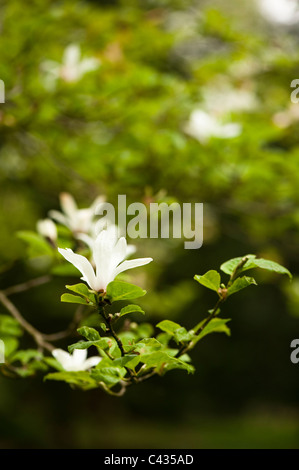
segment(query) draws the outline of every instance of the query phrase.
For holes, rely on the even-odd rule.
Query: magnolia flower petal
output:
[[[83,256],[75,253],[70,249],[64,249],[58,248],[58,250],[66,260],[73,264],[83,275],[82,280],[88,283],[91,289],[97,290],[97,286],[95,273],[93,268],[90,262]]]
[[[100,66],[100,62],[98,59],[94,58],[84,58],[86,59],[82,59],[80,63],[78,65],[79,71],[82,75],[83,74],[87,72],[95,70]]]
[[[116,267],[113,273],[114,274],[114,278],[120,273],[133,268],[138,267],[145,265],[149,263],[154,260],[151,258],[140,258],[132,260],[127,260],[123,261],[117,268]]]
[[[74,199],[69,193],[64,192],[60,194],[60,203],[63,210],[63,211],[67,216],[72,217],[76,214],[77,210],[78,210],[77,205]]]
[[[94,356],[85,360],[84,365],[84,370],[90,369],[90,368],[95,366],[103,359],[100,357]]]
[[[71,44],[64,49],[63,60],[64,65],[71,66],[76,66],[78,63],[80,59],[81,51],[80,47],[76,44]]]
[[[93,250],[94,244],[94,239],[90,236],[85,233],[78,233],[77,236],[78,239],[83,241],[88,247],[91,250]]]
[[[58,349],[54,349],[52,352],[53,357],[60,363],[62,367],[66,370],[72,365],[72,359],[71,355],[67,352],[61,349],[57,348]]]
[[[72,356],[74,364],[80,367],[85,361],[87,357],[87,349],[74,349]]]
[[[68,226],[68,220],[66,216],[60,212],[55,210],[52,210],[48,212],[49,217],[50,217],[55,220],[59,223],[63,225]]]
[[[117,266],[126,258],[127,254],[127,243],[125,238],[121,237],[117,242],[112,253],[112,262],[115,268]]]
[[[48,238],[51,240],[56,241],[57,237],[57,229],[55,223],[50,219],[42,219],[44,220],[39,220],[37,223],[37,230],[39,234],[46,238]]]

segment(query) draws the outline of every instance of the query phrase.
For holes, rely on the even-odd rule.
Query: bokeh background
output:
[[[205,339],[191,355],[197,372],[193,376],[178,370],[131,388],[123,398],[113,398],[98,390],[86,392],[71,390],[66,383],[43,382],[41,376],[25,379],[0,378],[0,448],[8,448],[295,448],[299,448],[299,365],[290,363],[290,342],[299,336],[299,136],[298,132],[299,104],[291,102],[291,81],[299,77],[299,56],[298,1],[285,0],[232,3],[227,0],[146,0],[68,1],[33,0],[26,5],[18,0],[1,1],[0,78],[4,81],[6,102],[0,105],[0,229],[1,263],[0,284],[2,289],[47,272],[45,266],[26,259],[24,242],[15,234],[20,231],[36,229],[37,220],[45,218],[50,209],[59,209],[59,194],[65,190],[73,195],[81,208],[89,206],[96,196],[103,194],[115,205],[119,194],[126,194],[129,202],[175,201],[204,203],[204,244],[199,250],[186,250],[178,240],[135,240],[139,256],[153,256],[155,262],[139,271],[137,280],[149,293],[140,301],[153,325],[166,317],[191,328],[214,303],[214,295],[193,281],[193,276],[219,267],[226,259],[250,253],[277,261],[287,267],[295,276],[292,284],[283,276],[261,272],[256,275],[259,285],[244,290],[223,305],[222,315],[231,319],[231,337],[214,334]],[[66,327],[72,315],[71,306],[59,303],[67,278],[57,276],[48,284],[12,297],[24,316],[42,331],[51,333]]]

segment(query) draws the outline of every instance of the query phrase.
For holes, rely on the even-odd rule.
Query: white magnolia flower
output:
[[[60,78],[66,82],[75,82],[80,80],[86,72],[95,70],[99,67],[101,63],[99,59],[93,57],[81,59],[81,51],[79,45],[75,44],[69,44],[64,51],[62,63],[50,60],[44,61],[41,65],[42,70],[45,72],[45,84],[48,88],[52,88],[55,86],[56,80]]]
[[[131,260],[124,260],[128,255],[128,249],[126,239],[123,237],[116,239],[109,230],[102,230],[97,237],[94,242],[92,258],[95,265],[95,271],[91,262],[85,257],[79,254],[74,253],[71,249],[64,249],[58,248],[58,250],[64,257],[68,261],[74,265],[83,275],[81,279],[85,281],[94,291],[105,291],[108,284],[115,279],[117,275],[129,269],[145,265],[152,261],[152,258],[142,258]]]
[[[272,119],[275,125],[280,128],[284,129],[290,126],[294,123],[299,121],[299,109],[298,104],[291,104],[286,110],[275,113]]]
[[[94,236],[91,236],[85,233],[79,234],[77,238],[81,240],[88,246],[93,254],[95,247],[95,242],[97,237],[102,230],[107,230],[110,236],[114,241],[115,245],[118,238],[119,230],[116,225],[111,223],[107,224],[107,222],[103,223],[101,218],[93,227],[93,232]],[[136,252],[136,245],[127,245],[126,257],[132,256],[131,255]],[[94,259],[92,264],[95,265]]]
[[[63,213],[53,210],[49,212],[49,216],[58,222],[67,227],[75,234],[78,233],[89,233],[91,229],[93,221],[95,215],[95,211],[99,204],[103,204],[105,200],[102,196],[98,197],[90,207],[82,209],[78,209],[77,205],[74,199],[70,194],[66,193],[60,193],[60,202]]]
[[[56,360],[60,363],[65,371],[84,371],[90,368],[96,366],[100,362],[102,358],[97,356],[92,356],[94,357],[87,358],[87,349],[75,349],[73,354],[69,354],[69,353],[61,349],[53,349],[52,354]]]
[[[203,91],[204,97],[204,106],[207,112],[220,116],[233,112],[246,112],[251,111],[258,106],[257,98],[253,92],[249,90],[240,88],[234,88],[228,84],[220,86],[218,83],[216,86],[208,87]]]
[[[209,139],[213,137],[220,138],[232,138],[236,137],[240,135],[242,129],[240,124],[236,123],[223,123],[215,117],[202,110],[199,109],[192,112],[189,119],[188,123],[185,125],[184,130],[187,134],[193,137],[202,143],[206,143]]]
[[[54,243],[57,239],[57,228],[55,224],[52,220],[47,218],[48,219],[39,220],[37,223],[37,230],[40,235],[53,241]]]
[[[275,23],[279,23],[287,25],[291,25],[299,21],[299,15],[298,0],[258,0],[258,6],[262,15],[268,20]]]

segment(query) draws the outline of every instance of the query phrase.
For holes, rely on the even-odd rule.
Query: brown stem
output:
[[[29,290],[30,288],[38,286],[48,282],[51,280],[51,276],[46,275],[28,281],[14,286],[9,287],[1,291],[8,296],[13,294],[18,293]]]
[[[20,324],[24,329],[26,331],[33,337],[37,345],[51,352],[55,348],[51,344],[44,340],[43,334],[36,329],[30,324],[25,320],[19,311],[16,307],[6,296],[3,291],[0,291],[0,301],[11,314]]]

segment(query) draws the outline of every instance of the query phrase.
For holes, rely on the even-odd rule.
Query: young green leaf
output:
[[[247,270],[255,268],[259,268],[274,272],[281,274],[287,274],[291,280],[292,279],[292,275],[289,270],[278,263],[273,261],[261,258],[258,258],[254,255],[248,255],[244,256],[248,259],[244,265],[238,270],[238,274],[239,274]],[[238,257],[230,260],[224,263],[220,267],[220,269],[227,274],[231,275],[244,257]]]
[[[220,275],[217,271],[213,270],[211,270],[209,271],[203,275],[196,275],[195,274],[194,279],[204,286],[208,288],[217,292],[218,294],[218,290],[220,287],[221,280]]]
[[[85,300],[87,304],[96,304],[96,297],[94,292],[88,289],[87,285],[82,283],[78,283],[80,284],[70,285],[66,285],[66,288],[71,291],[80,296]]]
[[[24,333],[19,323],[16,319],[9,315],[1,314],[0,317],[0,337],[5,336],[20,336]]]
[[[142,296],[146,294],[146,291],[142,289],[138,286],[125,282],[121,281],[113,281],[108,284],[106,293],[109,300],[112,302],[120,300],[130,300],[135,299]]]
[[[223,263],[220,267],[221,270],[225,273],[229,275],[231,275],[235,270],[238,265],[242,260],[244,257],[248,258],[248,260],[239,272],[245,271],[245,270],[250,268],[247,267],[249,262],[257,256],[249,254],[242,257],[239,257],[231,259]]]
[[[197,325],[196,326],[193,330],[195,332],[200,331],[200,333],[193,337],[193,338],[190,349],[194,347],[199,340],[200,340],[207,335],[211,333],[224,333],[228,336],[230,336],[230,330],[227,326],[226,323],[230,321],[230,319],[213,318],[204,328],[201,332],[200,330],[204,324],[206,320],[204,320]]]
[[[104,358],[95,368],[92,369],[91,373],[91,377],[98,382],[104,382],[108,387],[112,387],[118,383],[126,374],[126,369],[118,364],[114,364],[116,362],[108,358]]]
[[[257,284],[254,278],[245,276],[237,278],[227,290],[227,296],[229,296],[239,291],[240,290],[245,288],[253,284],[253,285],[257,285]]]
[[[156,351],[149,354],[144,354],[140,356],[140,362],[144,363],[147,368],[152,368],[160,375],[164,375],[168,371],[172,369],[183,369],[190,373],[194,373],[194,367],[191,365],[186,363],[180,359],[170,356],[167,352],[163,351]]]
[[[111,339],[109,338],[103,338],[93,341],[80,341],[71,345],[68,346],[68,350],[71,354],[76,349],[86,349],[92,346],[94,346],[105,351],[112,347],[113,343]]]
[[[44,377],[44,380],[48,380],[63,381],[69,384],[79,388],[83,390],[89,390],[94,388],[98,388],[98,384],[96,380],[95,381],[87,371],[74,372],[64,371],[56,372],[48,374]]]
[[[82,328],[77,329],[78,333],[86,338],[87,340],[92,341],[96,341],[101,339],[100,335],[97,330],[96,330],[93,328],[85,326],[81,327]]]
[[[120,314],[119,317],[121,317],[128,314],[137,312],[142,314],[146,314],[145,313],[140,306],[131,304],[124,307],[120,310]]]
[[[86,300],[79,296],[74,295],[72,294],[64,293],[63,295],[62,293],[61,300],[62,302],[73,303],[83,304],[86,305],[90,305]]]
[[[178,324],[172,321],[168,320],[163,320],[163,321],[157,324],[156,326],[166,333],[170,334],[174,339],[177,343],[183,342],[187,342],[191,340],[193,335],[192,333],[188,332],[185,328]]]

